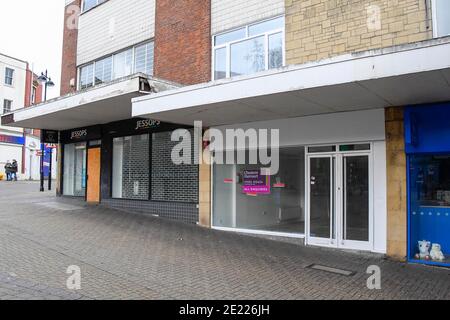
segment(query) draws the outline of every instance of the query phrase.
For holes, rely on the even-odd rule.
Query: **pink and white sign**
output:
[[[249,170],[247,171],[243,171],[243,188],[242,186],[243,193],[250,194],[270,194],[271,192],[270,175],[262,175],[259,170]]]

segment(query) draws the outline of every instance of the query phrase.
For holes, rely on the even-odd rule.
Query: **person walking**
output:
[[[11,181],[17,181],[18,164],[16,160],[14,159],[11,165]]]
[[[6,176],[7,177],[7,181],[11,181],[11,164],[9,160],[8,159],[4,167]]]

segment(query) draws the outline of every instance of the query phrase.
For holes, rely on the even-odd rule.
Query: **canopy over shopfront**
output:
[[[346,55],[325,60],[256,74],[185,87],[133,99],[133,117],[147,117],[167,122],[191,124],[196,120],[202,120],[205,126],[212,126],[331,113],[444,101],[450,100],[450,37],[422,42]]]

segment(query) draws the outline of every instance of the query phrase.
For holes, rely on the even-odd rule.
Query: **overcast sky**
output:
[[[30,68],[34,68],[34,72],[38,74],[46,68],[56,85],[52,90],[49,90],[48,97],[55,97],[59,95],[61,64],[64,9],[65,0],[18,0],[8,1],[0,0],[0,52],[28,62],[30,63]]]

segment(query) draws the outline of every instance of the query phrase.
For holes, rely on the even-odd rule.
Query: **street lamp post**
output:
[[[44,140],[43,131],[41,131],[41,148],[40,171],[40,191],[44,193],[44,165],[45,147]],[[46,69],[45,74],[43,73],[38,77],[38,81],[42,84],[44,84],[44,91],[45,89],[44,98],[44,103],[47,99],[47,93],[48,87],[52,87],[56,85],[54,83],[48,75],[48,73]],[[49,173],[48,190],[51,190],[52,170],[52,149],[50,149],[49,169]]]

